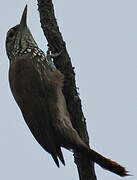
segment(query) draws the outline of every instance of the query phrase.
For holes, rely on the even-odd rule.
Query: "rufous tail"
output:
[[[122,177],[127,176],[129,176],[128,171],[126,171],[125,167],[124,167],[113,161],[107,158],[106,158],[100,154],[95,151],[91,149],[85,144],[83,145],[80,147],[79,146],[79,150],[80,150],[87,156],[92,160],[90,161],[94,161],[95,162],[103,168],[116,174]]]

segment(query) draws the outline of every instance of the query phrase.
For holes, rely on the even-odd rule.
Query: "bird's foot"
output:
[[[50,60],[53,58],[59,57],[62,53],[63,50],[62,50],[58,53],[56,53],[52,54],[50,48],[48,48],[47,53],[47,59]]]

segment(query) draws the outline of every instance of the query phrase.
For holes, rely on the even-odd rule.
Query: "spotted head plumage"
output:
[[[34,39],[28,27],[26,22],[27,20],[27,4],[23,12],[23,14],[20,22],[21,23],[13,27],[7,32],[6,41],[6,48],[7,54],[10,60],[14,57],[18,55],[22,55],[23,53],[27,52],[27,49],[38,48],[37,44]]]

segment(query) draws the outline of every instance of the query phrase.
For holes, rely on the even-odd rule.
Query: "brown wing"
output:
[[[37,60],[33,61],[28,57],[19,57],[12,61],[11,61],[9,73],[9,79],[11,90],[15,99],[21,110],[24,118],[29,128],[36,139],[43,148],[52,155],[53,159],[59,168],[59,163],[57,158],[58,156],[64,165],[64,161],[61,149],[56,143],[53,129],[51,123],[51,118],[49,112],[47,103],[48,91],[53,91],[53,95],[55,95],[56,94],[55,89],[48,85],[50,79],[49,78],[46,69],[46,64],[42,63],[38,63],[38,61]],[[54,76],[54,72],[50,71],[51,76]]]

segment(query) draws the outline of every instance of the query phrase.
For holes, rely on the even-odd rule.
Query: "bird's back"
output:
[[[49,108],[48,104],[49,98],[53,98],[54,100],[54,104],[56,104],[56,89],[52,87],[56,84],[52,82],[48,79],[50,75],[51,76],[54,76],[53,81],[55,82],[56,80],[56,76],[59,75],[57,72],[53,72],[51,71],[49,75],[47,74],[46,67],[43,63],[38,62],[35,58],[35,60],[30,59],[29,56],[19,56],[21,57],[17,57],[10,63],[9,76],[9,80],[12,93],[22,112],[24,118],[29,128],[34,136],[44,149],[50,153],[54,155],[57,154],[56,149],[57,149],[56,144],[56,142],[54,142],[54,133],[51,124],[51,117],[49,113]],[[47,85],[50,90],[46,90]],[[61,84],[58,85],[61,86]],[[49,86],[50,83],[50,88]]]

